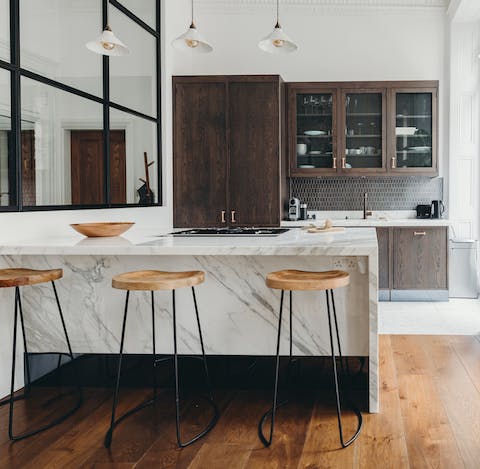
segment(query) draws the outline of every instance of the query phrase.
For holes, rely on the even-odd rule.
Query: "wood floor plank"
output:
[[[480,465],[480,393],[469,374],[451,345],[447,337],[424,337],[423,346],[428,352],[429,361],[432,365],[432,374],[435,380],[437,391],[442,401],[463,460],[466,468],[477,469]],[[480,355],[478,356],[480,362]]]
[[[337,416],[333,400],[327,404],[323,402],[316,404],[309,426],[298,468],[319,469],[332,468],[330,469],[339,468],[346,469],[353,468],[356,457],[357,445],[352,445],[342,450],[339,439]],[[356,423],[356,418],[350,412],[343,415],[344,430],[346,435],[350,435],[354,431]]]
[[[253,449],[247,463],[247,468],[252,468],[262,467],[274,469],[285,468],[297,468],[304,448],[305,439],[308,431],[315,403],[315,394],[309,393],[300,393],[292,396],[288,403],[278,409],[276,419],[272,444],[269,448],[265,448],[261,444],[259,448]],[[270,422],[268,419],[264,426],[265,434],[268,438],[270,426]],[[257,418],[257,425],[261,415],[261,413]],[[268,406],[262,410],[265,412],[268,408]]]
[[[379,336],[380,376],[380,414],[363,414],[364,424],[358,443],[358,459],[355,467],[362,468],[370,467],[388,469],[409,469],[408,454],[401,412],[396,370],[389,336]]]
[[[480,361],[478,357],[480,357],[480,341],[475,339],[470,336],[449,336],[448,341],[452,346],[456,353],[458,358],[464,366],[470,377],[470,378],[480,393]]]
[[[391,340],[398,377],[399,394],[401,402],[401,409],[410,464],[411,468],[430,468],[441,469],[460,468],[464,466],[446,411],[439,395],[435,380],[428,372],[428,357],[422,346],[423,336],[407,337],[398,338],[392,335]],[[409,362],[414,357],[414,364]],[[403,371],[409,369],[409,374]]]
[[[111,398],[110,398],[79,423],[60,437],[48,448],[32,458],[29,464],[25,465],[25,469],[36,469],[46,467],[53,469],[83,467],[91,455],[100,450],[106,454],[110,454],[103,446],[104,436],[108,428],[111,409]],[[125,454],[130,454],[130,451],[139,453],[142,446],[148,445],[146,441],[151,433],[151,428],[147,425],[142,428],[140,433],[131,433],[131,437],[127,442],[126,448],[121,448],[121,451],[112,453],[110,460],[97,462],[133,462],[125,460]],[[151,390],[125,390],[119,402],[118,411],[120,415],[150,395]],[[120,455],[121,460],[115,460]]]
[[[76,426],[107,401],[110,396],[110,391],[103,389],[84,389],[84,402],[82,407],[74,414],[63,423],[33,437],[12,443],[9,441],[0,446],[0,467],[6,469],[24,467],[32,461],[32,455],[38,455],[54,445],[62,436],[72,431]],[[23,422],[17,421],[21,430],[27,416],[36,413],[35,418],[31,418],[29,425],[33,428],[43,421],[40,417],[42,416],[41,407],[35,403],[32,410],[26,414],[23,412],[27,403],[24,401],[18,401],[18,410],[15,415],[16,421],[18,416],[23,416]],[[46,415],[52,417],[51,412],[60,413],[65,410],[65,405],[58,406]],[[44,389],[41,395],[49,395],[56,390]],[[34,393],[34,399],[37,399],[38,393]],[[5,422],[7,422],[7,415],[5,415]],[[5,427],[5,439],[7,431]]]

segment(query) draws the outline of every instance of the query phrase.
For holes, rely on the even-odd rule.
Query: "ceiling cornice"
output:
[[[290,12],[294,9],[303,9],[307,8],[316,11],[330,11],[337,12],[354,10],[367,12],[391,10],[400,11],[435,11],[446,12],[450,0],[280,0],[282,7],[287,8]],[[197,2],[197,9],[210,12],[231,13],[245,11],[253,12],[253,9],[269,9],[273,8],[277,0],[202,0]]]

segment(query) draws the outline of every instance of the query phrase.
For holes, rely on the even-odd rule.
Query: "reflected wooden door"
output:
[[[23,206],[35,206],[36,204],[35,164],[35,135],[34,130],[21,130],[21,144],[22,178],[22,184]]]
[[[105,204],[104,195],[105,172],[103,154],[103,130],[71,130],[71,182],[72,204],[83,205]],[[126,165],[125,130],[111,130],[110,135],[110,169],[111,203],[116,204],[126,203]]]

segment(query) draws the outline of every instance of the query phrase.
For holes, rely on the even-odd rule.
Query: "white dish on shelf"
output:
[[[321,155],[322,153],[321,151],[317,150],[313,150],[309,152],[309,155]]]
[[[408,151],[415,152],[423,153],[427,153],[431,151],[433,149],[429,146],[414,146],[412,147],[408,147]]]
[[[307,169],[312,169],[316,167],[313,165],[299,165],[298,168]]]
[[[418,129],[415,127],[396,127],[396,135],[399,136],[410,136],[415,135],[415,134]]]
[[[326,131],[318,130],[306,130],[308,131],[304,131],[304,134],[308,136],[317,136],[326,135],[327,133]]]

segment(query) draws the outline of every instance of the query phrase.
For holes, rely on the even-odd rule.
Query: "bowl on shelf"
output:
[[[358,156],[363,154],[365,152],[361,149],[360,148],[356,149],[346,149],[346,155],[351,156]]]
[[[322,130],[308,130],[304,131],[304,134],[308,136],[316,136],[327,135],[327,132]]]
[[[305,169],[312,169],[316,167],[314,165],[310,165],[306,164],[304,165],[299,165],[298,168]]]
[[[129,229],[136,223],[133,222],[97,222],[93,223],[89,223],[69,224],[73,229],[79,233],[87,237],[114,237],[119,236],[124,233]]]

